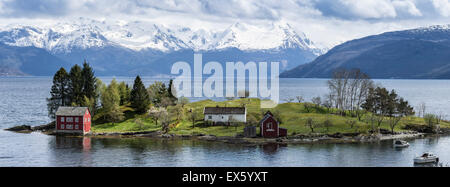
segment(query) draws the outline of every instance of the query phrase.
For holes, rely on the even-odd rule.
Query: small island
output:
[[[274,108],[268,109],[261,109],[261,100],[257,98],[248,98],[247,91],[242,98],[228,98],[224,101],[207,100],[191,102],[186,97],[176,97],[176,92],[171,79],[168,86],[161,82],[155,82],[146,88],[138,75],[131,87],[124,82],[118,83],[114,78],[109,85],[105,85],[101,80],[95,77],[91,67],[86,61],[82,68],[76,64],[68,73],[62,68],[55,74],[51,91],[51,97],[47,99],[49,115],[53,120],[58,108],[63,106],[80,107],[87,108],[92,116],[92,129],[84,136],[99,137],[126,138],[131,137],[162,138],[166,139],[185,138],[243,144],[286,143],[341,143],[370,142],[391,139],[422,137],[428,134],[446,134],[450,132],[450,122],[443,120],[441,116],[426,113],[424,108],[417,110],[419,114],[401,97],[394,90],[390,91],[380,86],[376,86],[368,76],[358,70],[344,70],[335,72],[333,79],[328,81],[330,93],[324,97],[318,96],[307,102],[301,95],[288,99]],[[230,117],[226,122],[216,123],[205,118],[204,111],[207,107],[234,108],[240,108],[245,110],[245,121]],[[261,121],[269,112],[286,135],[273,138],[263,138],[260,131]],[[8,130],[21,132],[42,131],[48,134],[57,135],[62,135],[54,131],[56,123],[37,127],[23,126],[14,127]],[[252,126],[256,135],[248,136],[244,131]]]

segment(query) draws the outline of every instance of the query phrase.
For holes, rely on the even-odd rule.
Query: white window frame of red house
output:
[[[274,123],[270,122],[266,124],[267,131],[270,132],[272,132],[276,130],[274,129],[273,128],[273,124]]]
[[[61,124],[60,128],[63,129],[65,129],[65,125],[63,124]]]
[[[78,123],[79,122],[79,118],[77,117],[75,117],[75,123]]]
[[[79,129],[79,125],[77,124],[76,124],[74,129],[77,130]]]
[[[63,122],[65,122],[65,118],[63,117],[61,117],[60,121]]]
[[[69,122],[73,122],[73,117],[67,117],[66,121]]]

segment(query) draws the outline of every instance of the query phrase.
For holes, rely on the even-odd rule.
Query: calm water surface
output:
[[[444,164],[450,163],[450,137],[432,138],[411,140],[411,148],[400,150],[393,149],[391,141],[374,144],[316,145],[291,145],[284,147],[279,147],[274,145],[250,147],[217,143],[186,140],[174,141],[168,141],[136,138],[128,139],[65,138],[61,137],[47,136],[39,133],[25,134],[12,133],[0,130],[0,166],[413,166],[412,161],[413,157],[425,151],[431,151],[439,155]],[[18,78],[0,78],[0,129],[24,124],[34,126],[48,123],[45,97],[48,97],[51,84],[51,77],[22,77]],[[415,106],[422,102],[426,102],[428,112],[450,114],[450,81],[446,80],[377,80],[375,81],[390,89],[394,88]],[[280,86],[281,99],[302,95],[308,100],[316,96],[322,96],[327,92],[326,79],[280,79]],[[147,86],[157,79],[143,77],[144,82]],[[133,78],[123,77],[116,77],[120,81],[133,82]],[[113,77],[102,77],[103,82],[109,82]]]

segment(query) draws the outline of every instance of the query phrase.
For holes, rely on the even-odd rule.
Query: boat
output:
[[[414,158],[414,163],[417,164],[436,163],[440,162],[439,161],[439,157],[435,155],[434,154],[429,152],[425,152],[423,155],[418,157]]]
[[[393,144],[394,148],[404,148],[409,146],[409,143],[407,141],[399,140],[394,140]]]

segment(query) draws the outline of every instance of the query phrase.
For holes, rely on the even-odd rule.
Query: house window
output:
[[[77,117],[75,117],[75,122],[78,123],[79,122],[79,118]]]
[[[88,122],[90,122],[90,118],[88,118]]]
[[[213,116],[208,116],[208,120],[209,118],[211,121],[212,117]]]
[[[65,118],[63,117],[61,117],[61,122],[64,122]]]
[[[73,122],[73,117],[67,117],[67,122]]]
[[[64,129],[64,124],[61,124],[60,128],[63,129]]]
[[[273,125],[272,127],[272,123],[267,123],[267,129],[272,129]]]
[[[79,129],[79,125],[75,125],[75,129],[78,130]]]

